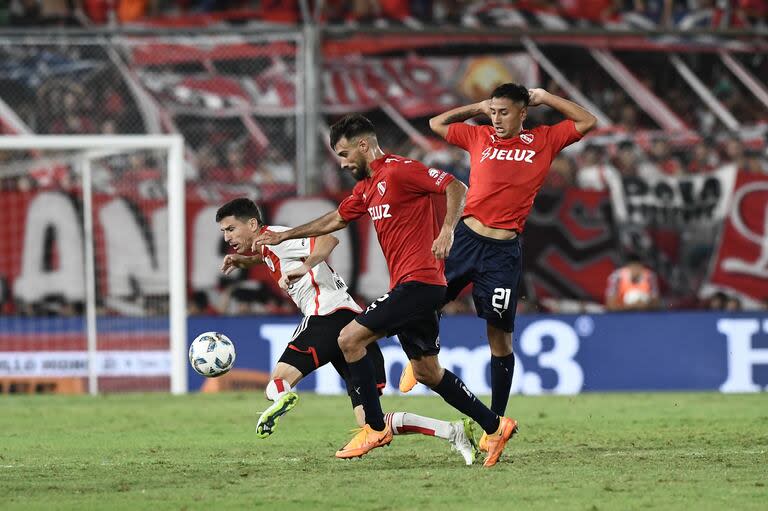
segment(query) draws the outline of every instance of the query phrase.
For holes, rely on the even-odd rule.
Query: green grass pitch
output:
[[[347,440],[354,421],[346,398],[303,394],[297,407],[282,419],[274,436],[261,441],[254,436],[255,420],[266,402],[260,394],[233,394],[173,396],[157,394],[64,397],[60,396],[0,397],[0,510],[40,509],[173,510],[407,510],[624,510],[633,509],[768,510],[768,394],[742,395],[660,393],[656,394],[587,394],[569,397],[511,397],[509,413],[520,421],[520,433],[511,441],[497,467],[464,466],[459,454],[439,439],[413,435],[395,437],[391,447],[376,450],[361,460],[337,461],[332,453]],[[384,397],[383,404],[386,411],[408,411],[450,420],[458,417],[438,397]]]

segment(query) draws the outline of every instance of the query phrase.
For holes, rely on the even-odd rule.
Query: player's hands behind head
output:
[[[480,108],[484,114],[490,118],[491,116],[491,111],[490,106],[491,100],[487,99],[479,103]]]
[[[254,241],[252,245],[252,251],[256,252],[259,251],[261,246],[268,245],[277,245],[284,241],[280,233],[267,230],[257,236]]]
[[[529,89],[529,106],[536,106],[541,105],[545,98],[548,93],[545,89],[539,88]]]

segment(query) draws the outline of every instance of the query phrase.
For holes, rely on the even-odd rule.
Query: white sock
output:
[[[290,385],[286,380],[279,378],[275,378],[269,382],[266,388],[266,392],[265,393],[268,400],[275,401],[278,399],[284,394],[291,391],[292,389]]]
[[[394,412],[385,414],[385,422],[389,424],[392,430],[394,435],[418,433],[429,436],[435,436],[445,439],[450,439],[451,431],[451,424],[448,422],[418,415],[406,412]]]

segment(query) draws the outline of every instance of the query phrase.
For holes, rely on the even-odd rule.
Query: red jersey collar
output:
[[[385,164],[387,159],[390,158],[404,159],[406,158],[401,156],[393,154],[387,153],[381,157],[373,161],[369,164],[374,173],[378,172]]]
[[[525,134],[530,134],[531,130],[522,129],[516,136],[508,138],[502,138],[496,135],[493,126],[489,126],[489,135],[491,140],[493,144],[504,144],[502,145],[510,144],[516,142],[520,140],[520,135]]]

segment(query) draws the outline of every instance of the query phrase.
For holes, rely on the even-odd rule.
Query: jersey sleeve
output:
[[[428,168],[420,162],[414,161],[409,165],[397,173],[404,189],[416,193],[422,193],[429,194],[433,193],[442,194],[449,183],[455,179],[452,175],[444,171],[434,168]]]
[[[278,245],[270,246],[268,247],[279,259],[299,259],[308,257],[314,245],[314,238],[301,238],[297,239],[286,240]],[[270,226],[269,230],[276,232],[284,231],[290,229],[286,227]]]
[[[468,151],[473,140],[475,138],[474,127],[463,122],[449,124],[446,137],[446,141],[454,145],[462,148]]]
[[[569,145],[581,139],[583,136],[575,127],[575,122],[571,120],[566,120],[549,127],[547,135],[547,139],[553,151],[553,156]]]
[[[344,199],[340,204],[338,208],[338,213],[346,222],[350,222],[364,215],[367,211],[362,197],[356,187],[353,191],[353,193]]]

